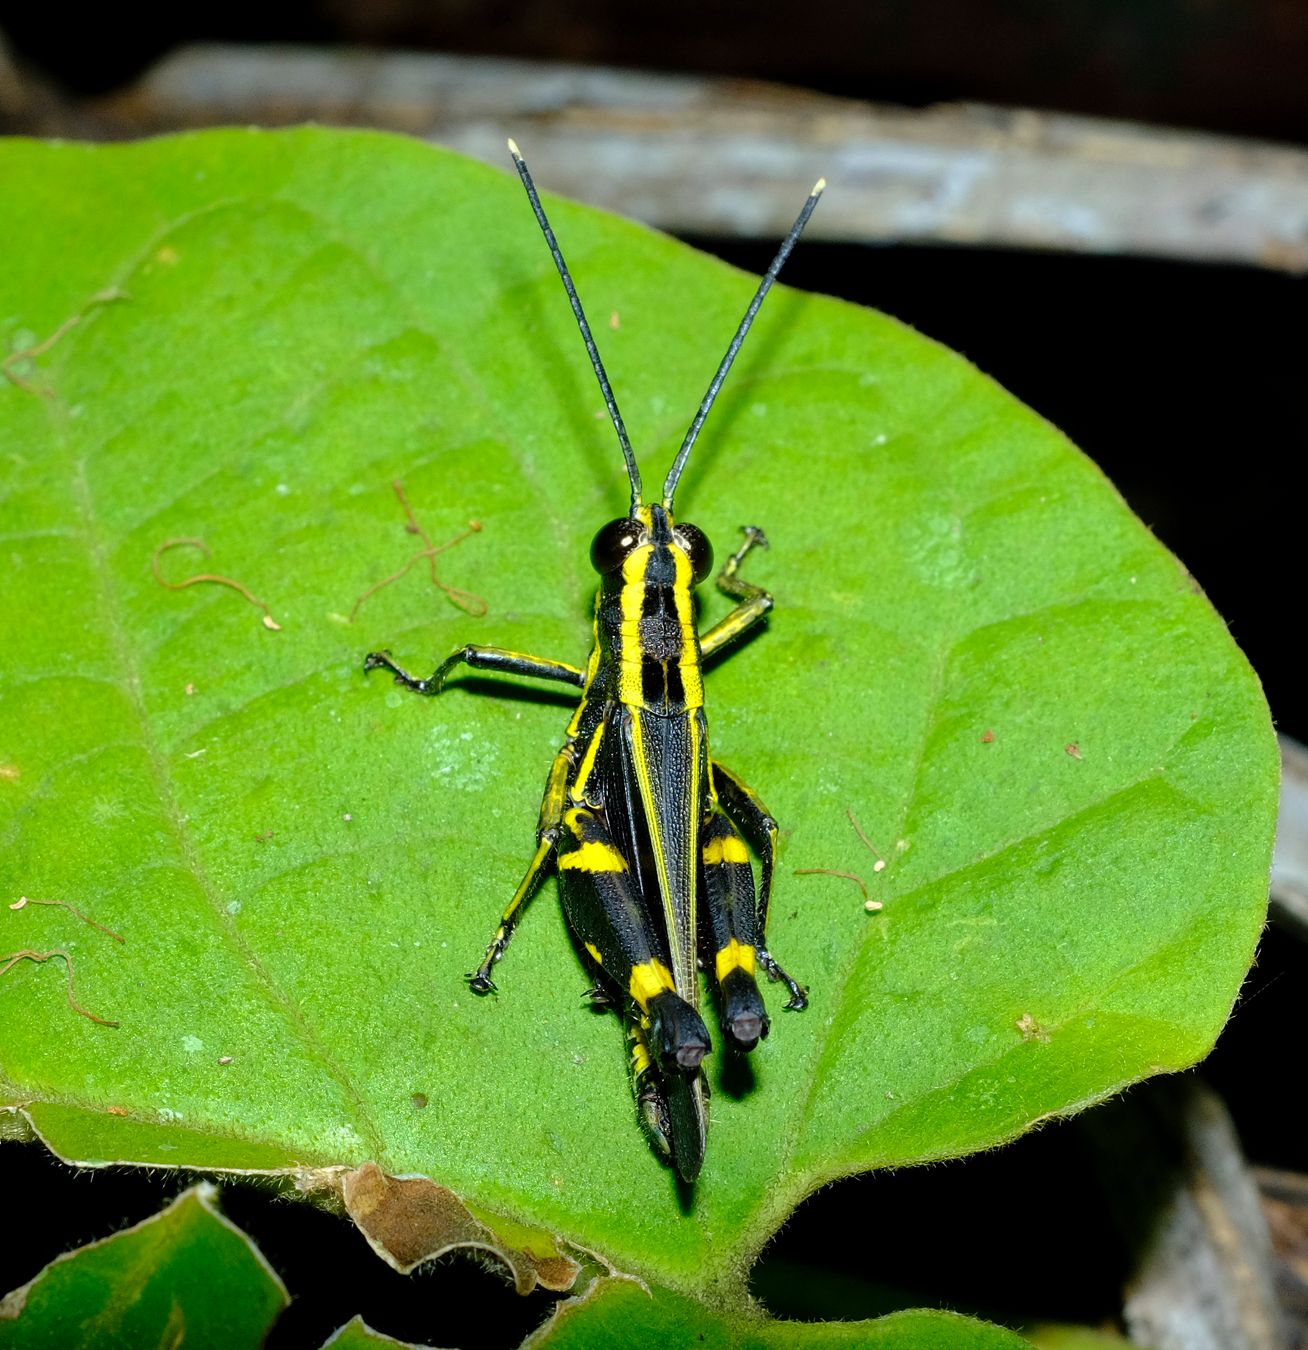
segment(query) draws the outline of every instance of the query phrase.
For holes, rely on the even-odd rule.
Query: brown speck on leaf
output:
[[[620,326],[620,317],[618,311],[613,311],[610,316],[609,321],[609,325],[612,330],[617,330]]]
[[[217,1063],[221,1066],[225,1066],[230,1065],[233,1061],[233,1057],[229,1055],[225,1055],[218,1058]]]
[[[1072,742],[1065,745],[1065,752],[1071,757],[1078,760],[1082,759],[1081,751],[1078,743]]]
[[[188,682],[185,686],[185,690],[184,691],[187,696],[192,696],[195,692],[195,686],[192,682]]]
[[[265,843],[274,838],[274,831],[270,830],[264,833],[255,835],[254,838],[255,842]]]
[[[18,766],[14,764],[7,763],[5,764],[0,764],[0,779],[15,781],[21,777],[21,771]]]
[[[426,1093],[420,1092],[415,1092],[411,1094],[411,1101],[413,1106],[418,1109],[426,1109],[429,1099]]]
[[[987,729],[982,734],[980,738],[981,742],[985,744],[993,743],[994,739],[994,733],[992,729]]]
[[[1021,1034],[1024,1041],[1048,1042],[1050,1038],[1048,1033],[1034,1018],[1030,1013],[1024,1013],[1014,1024]]]
[[[120,1106],[111,1106],[106,1108],[107,1114],[119,1117],[127,1117],[129,1114],[128,1109]]]

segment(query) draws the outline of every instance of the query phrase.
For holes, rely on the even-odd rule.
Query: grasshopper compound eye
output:
[[[709,576],[713,563],[713,549],[709,540],[702,530],[692,524],[679,524],[674,531],[674,537],[687,553],[692,568],[695,585],[701,584]]]
[[[595,535],[591,545],[590,555],[592,566],[601,575],[616,571],[639,542],[641,527],[640,522],[629,517],[623,517],[611,521],[602,527]]]

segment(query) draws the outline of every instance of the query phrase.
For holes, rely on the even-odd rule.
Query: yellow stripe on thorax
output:
[[[646,1010],[649,1001],[662,992],[676,991],[671,973],[667,967],[655,957],[650,960],[633,966],[630,980],[629,991],[632,998],[642,1011]]]
[[[683,642],[680,666],[685,705],[689,708],[703,707],[703,691],[692,598],[693,574],[688,557],[678,548],[674,548],[676,575],[675,601],[678,620],[686,637]]]
[[[752,975],[756,968],[756,950],[754,946],[742,943],[733,936],[717,953],[715,965],[716,980],[720,983],[734,970],[741,969]]]
[[[703,858],[705,865],[727,863],[749,863],[749,855],[743,840],[733,834],[711,839],[704,845]]]
[[[639,636],[646,587],[645,576],[653,550],[653,545],[642,545],[633,550],[622,565],[623,585],[620,598],[621,610],[621,650],[619,666],[619,701],[630,707],[644,707]]]

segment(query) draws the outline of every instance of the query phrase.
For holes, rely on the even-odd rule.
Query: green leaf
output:
[[[766,1320],[739,1310],[705,1304],[661,1290],[650,1290],[627,1279],[607,1278],[597,1281],[584,1296],[564,1302],[538,1332],[524,1343],[524,1350],[582,1350],[595,1345],[666,1346],[693,1345],[708,1350],[810,1350],[845,1347],[872,1350],[1030,1350],[1030,1343],[1011,1331],[945,1311],[906,1311],[870,1321],[811,1323]]]
[[[1031,1344],[1038,1350],[1126,1350],[1132,1343],[1120,1335],[1082,1326],[1049,1323],[1038,1325],[1027,1330],[1026,1334]]]
[[[6,602],[0,614],[0,852],[4,895],[64,900],[125,938],[121,944],[56,906],[0,910],[0,952],[68,952],[80,1005],[119,1027],[96,1025],[69,1006],[62,961],[21,961],[0,978],[0,1103],[20,1104],[63,1157],[244,1169],[361,1164],[432,1177],[477,1209],[599,1250],[623,1269],[697,1296],[741,1295],[746,1266],[791,1207],[826,1179],[984,1148],[1206,1052],[1229,1010],[1261,926],[1275,805],[1276,749],[1257,681],[1195,585],[1065,439],[956,356],[877,313],[780,290],[768,301],[682,480],[678,507],[726,551],[744,522],[766,526],[773,548],[747,567],[778,599],[768,628],[713,667],[706,683],[715,752],[753,784],[784,827],[770,946],[813,993],[807,1013],[775,1013],[772,1035],[745,1066],[712,1056],[713,1120],[706,1168],[692,1198],[682,1197],[637,1130],[618,1023],[583,1006],[586,975],[547,883],[500,969],[500,996],[476,999],[464,985],[529,857],[543,777],[568,719],[567,699],[466,679],[432,702],[360,673],[363,653],[383,645],[420,672],[468,640],[583,661],[589,639],[591,533],[626,506],[622,463],[548,255],[514,178],[413,142],[358,132],[216,132],[112,148],[11,143],[2,152],[10,241],[0,300],[10,382],[0,385]],[[624,221],[557,201],[552,211],[650,482],[660,478],[753,287],[751,279]],[[486,598],[484,619],[458,610],[419,567],[353,606],[415,554],[393,479],[436,544],[478,519],[485,528],[438,559],[443,581]],[[202,568],[238,579],[270,607],[280,632],[230,588],[165,589],[150,559],[175,537],[202,537],[211,556],[173,548],[158,560],[168,581]],[[856,883],[808,869],[858,872],[881,911],[868,913]],[[848,808],[887,863],[880,872],[845,815]],[[704,619],[721,617],[728,601],[706,587]]]
[[[388,1347],[406,1347],[406,1344],[382,1333],[376,1332],[356,1316],[340,1328],[324,1343],[323,1350],[384,1350]]]
[[[112,1236],[58,1257],[29,1283],[0,1300],[0,1347],[12,1348],[58,1346],[73,1350],[83,1346],[212,1345],[236,1349],[261,1346],[275,1318],[288,1303],[287,1291],[252,1242],[215,1209],[216,1188],[205,1182],[185,1192],[158,1215]]]

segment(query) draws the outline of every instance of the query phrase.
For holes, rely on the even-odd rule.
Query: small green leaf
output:
[[[598,1345],[621,1345],[633,1347],[692,1346],[708,1350],[837,1350],[856,1347],[860,1350],[1030,1350],[1030,1344],[1016,1333],[954,1313],[922,1310],[898,1313],[871,1321],[812,1323],[768,1320],[720,1305],[711,1306],[661,1290],[651,1290],[624,1278],[607,1278],[597,1281],[584,1296],[564,1302],[538,1332],[526,1340],[523,1350],[579,1350]]]
[[[400,1347],[404,1350],[407,1344],[372,1329],[360,1317],[356,1316],[341,1327],[324,1343],[323,1350],[384,1350],[388,1347]],[[416,1346],[411,1350],[420,1350]]]
[[[220,1346],[235,1350],[262,1345],[271,1325],[288,1302],[287,1291],[252,1242],[215,1208],[216,1188],[205,1182],[185,1192],[159,1214],[113,1236],[59,1256],[28,1284],[0,1299],[0,1348],[61,1346],[66,1350],[82,1347],[172,1345]]]
[[[1132,1343],[1120,1335],[1082,1326],[1049,1323],[1035,1326],[1025,1333],[1036,1350],[1127,1350]]]
[[[20,961],[0,977],[0,1103],[24,1107],[51,1146],[68,1158],[246,1169],[359,1165],[430,1176],[477,1210],[561,1235],[652,1281],[720,1300],[791,1207],[826,1179],[980,1149],[1206,1053],[1230,1008],[1261,926],[1276,795],[1276,747],[1256,679],[1194,584],[1063,437],[957,357],[880,314],[780,290],[767,303],[682,480],[678,509],[726,550],[745,522],[766,527],[773,548],[747,565],[778,601],[769,625],[707,674],[714,751],[751,782],[783,825],[770,946],[812,990],[808,1012],[784,1015],[746,1066],[712,1056],[713,1133],[701,1182],[686,1199],[637,1130],[618,1023],[582,1005],[586,976],[548,883],[524,920],[490,999],[464,985],[528,859],[544,775],[568,717],[568,700],[468,679],[428,701],[361,673],[363,653],[381,646],[424,673],[456,645],[476,640],[581,662],[589,645],[590,535],[626,505],[622,464],[552,265],[514,178],[415,143],[371,134],[219,132],[111,147],[8,143],[2,155],[8,224],[0,335],[13,355],[0,382],[0,525],[8,564],[0,627],[0,894],[67,901],[123,943],[58,906],[0,909],[0,953],[67,951],[80,1005],[118,1028],[76,1014],[61,961]],[[550,206],[650,482],[665,470],[753,287],[753,280],[628,223],[558,201]],[[434,545],[484,526],[436,560],[443,582],[485,597],[484,619],[457,608],[420,565],[378,590],[418,552],[394,481]],[[240,581],[281,627],[225,585],[168,589],[201,569]],[[727,601],[706,587],[704,618],[725,614]]]

